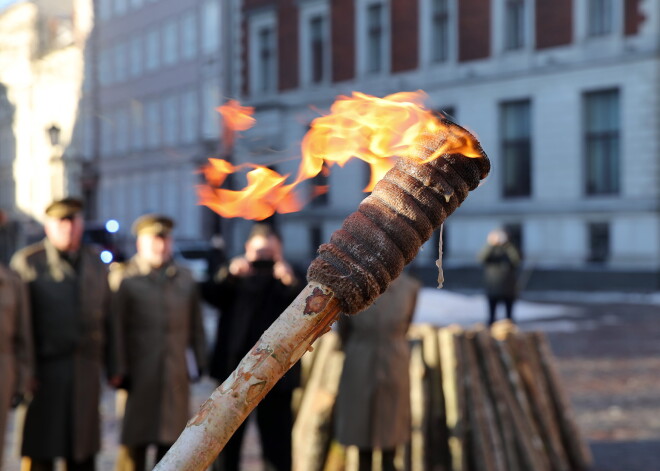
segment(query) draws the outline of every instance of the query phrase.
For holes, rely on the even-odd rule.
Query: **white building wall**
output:
[[[659,264],[657,231],[651,231],[633,247],[620,234],[624,226],[632,222],[658,225],[658,212],[628,219],[624,215],[640,205],[651,209],[660,189],[659,177],[657,100],[658,64],[654,58],[645,57],[622,66],[619,62],[607,62],[601,66],[573,67],[500,80],[482,80],[474,84],[455,84],[430,93],[430,107],[447,105],[455,107],[458,121],[476,134],[492,163],[491,173],[479,189],[475,190],[448,223],[449,240],[461,242],[452,244],[448,259],[449,264],[460,265],[474,263],[474,253],[483,245],[488,229],[507,223],[522,223],[524,249],[529,260],[544,266],[578,267],[583,265],[589,253],[587,227],[588,222],[611,222],[611,268],[650,268]],[[621,99],[621,195],[606,197],[586,196],[584,190],[584,159],[583,92],[618,87]],[[532,109],[532,194],[529,198],[501,199],[499,107],[500,102],[530,98]],[[479,218],[479,224],[468,224],[464,219]],[[478,238],[468,232],[477,230]]]
[[[80,0],[75,2],[81,10],[81,16],[69,25],[63,25],[60,33],[75,34],[80,43],[53,40],[44,43],[47,49],[39,50],[39,22],[49,19],[49,11],[29,2],[18,3],[7,7],[0,14],[0,81],[7,89],[7,96],[14,109],[12,132],[15,143],[14,167],[15,193],[15,209],[23,214],[23,219],[32,218],[38,221],[42,220],[45,208],[53,199],[69,195],[79,195],[81,191],[79,179],[80,170],[70,147],[78,111],[78,105],[83,79],[83,51],[81,45],[89,32],[89,24],[83,7],[90,4]],[[53,125],[60,129],[59,144],[54,146],[50,142],[46,129]],[[71,14],[71,6],[64,4],[65,13]]]
[[[423,17],[430,4],[422,0],[420,11],[420,65],[416,71],[360,79],[361,63],[356,66],[357,79],[340,83],[298,89],[279,94],[276,98],[253,97],[246,102],[257,107],[257,125],[251,133],[256,139],[279,134],[281,147],[287,149],[299,145],[301,133],[313,116],[309,109],[326,111],[336,96],[355,90],[379,96],[404,90],[424,90],[429,96],[427,107],[434,109],[453,107],[458,122],[476,134],[492,163],[492,173],[447,222],[449,246],[446,262],[450,266],[476,265],[475,257],[492,228],[506,224],[521,224],[523,247],[528,263],[540,268],[583,268],[589,265],[589,223],[608,223],[610,228],[610,257],[606,266],[613,269],[656,269],[660,263],[660,187],[659,96],[658,25],[660,21],[660,1],[644,0],[639,5],[645,17],[640,33],[626,38],[623,31],[623,9],[616,7],[614,22],[619,28],[611,37],[591,38],[586,35],[584,2],[574,2],[574,44],[567,46],[535,51],[532,39],[522,51],[504,51],[500,39],[503,1],[495,2],[492,58],[459,64],[451,46],[448,61],[438,65],[430,64],[428,46],[430,31]],[[620,92],[620,179],[620,194],[611,196],[585,195],[584,154],[584,93],[614,88]],[[366,195],[360,192],[366,180],[360,169],[332,167],[329,200],[327,208],[307,208],[303,214],[279,217],[287,254],[304,257],[312,252],[309,227],[322,226],[324,242]],[[502,199],[499,106],[503,101],[530,99],[532,109],[532,194],[528,198]],[[437,249],[426,243],[421,255],[423,264],[434,263]],[[534,33],[530,28],[527,37],[533,39]],[[533,7],[528,12],[533,19]]]

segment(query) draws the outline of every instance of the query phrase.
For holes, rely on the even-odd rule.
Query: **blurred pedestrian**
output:
[[[506,232],[500,229],[495,229],[488,234],[486,245],[477,256],[483,266],[484,274],[485,290],[489,307],[489,326],[496,321],[496,312],[498,304],[503,303],[505,307],[507,319],[513,320],[513,306],[517,296],[517,270],[520,263],[520,254],[513,244],[509,241]]]
[[[17,252],[12,259],[11,265],[27,285],[31,311],[35,353],[35,390],[26,412],[21,453],[25,457],[23,470],[54,470],[54,460],[60,456],[66,460],[67,470],[86,471],[95,469],[95,456],[100,448],[100,419],[99,412],[100,380],[104,358],[109,292],[106,266],[101,260],[97,250],[82,244],[83,227],[83,202],[75,198],[64,198],[47,206],[44,225],[46,238]]]
[[[149,214],[137,219],[132,227],[137,239],[137,254],[126,263],[113,266],[110,277],[113,294],[111,304],[112,313],[119,325],[119,353],[118,372],[123,378],[121,387],[128,391],[116,467],[118,471],[145,471],[148,446],[156,446],[156,462],[161,459],[183,430],[189,418],[189,381],[198,379],[205,368],[206,348],[198,289],[190,271],[172,261],[172,232],[175,221],[163,215]]]
[[[4,433],[6,429],[6,420],[9,409],[17,407],[23,400],[31,382],[33,353],[32,348],[32,336],[27,297],[24,285],[18,276],[0,263],[0,379],[0,443],[0,469],[2,469],[4,440]]]
[[[410,437],[410,381],[409,374],[410,350],[406,334],[412,319],[420,286],[414,278],[402,273],[369,308],[355,316],[343,316],[339,319],[338,326],[345,358],[339,386],[335,415],[335,435],[337,440],[345,446],[356,446],[359,450],[359,471],[371,471],[373,450],[380,449],[382,454],[382,470],[393,471],[396,448],[408,442]]]
[[[205,299],[221,310],[214,350],[212,354],[210,374],[220,382],[224,381],[238,365],[240,361],[253,347],[263,333],[300,292],[301,285],[291,266],[284,260],[280,238],[270,225],[259,223],[254,226],[246,241],[244,254],[231,260],[229,266],[222,268],[210,284],[205,285]],[[267,470],[290,471],[292,464],[291,438],[293,423],[291,404],[293,391],[299,384],[301,367],[297,364],[292,367],[259,404],[254,411],[258,425],[263,457]],[[225,471],[238,471],[240,462],[240,453],[245,427],[245,422],[234,434],[220,454],[213,468]]]

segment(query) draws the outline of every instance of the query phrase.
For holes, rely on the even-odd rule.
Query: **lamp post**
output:
[[[50,165],[51,169],[51,198],[60,198],[64,196],[64,164],[62,161],[62,155],[60,147],[60,140],[61,128],[55,124],[51,124],[46,130],[46,131],[51,147]]]
[[[56,124],[52,124],[51,126],[47,128],[47,134],[48,134],[51,145],[54,147],[59,145],[60,134],[61,130]]]

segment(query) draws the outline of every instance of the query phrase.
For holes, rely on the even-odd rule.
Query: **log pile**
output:
[[[541,332],[520,332],[513,324],[503,321],[488,329],[479,325],[468,330],[455,326],[438,328],[427,325],[413,325],[409,333],[411,348],[411,440],[398,458],[399,469],[407,471],[582,471],[590,468],[592,459],[588,446],[580,436],[569,401],[563,390],[548,343]],[[337,392],[343,359],[337,336],[331,331],[314,343],[314,350],[303,357],[303,383],[294,430],[294,471],[351,471],[356,469],[351,449],[346,449],[332,440],[333,405]]]

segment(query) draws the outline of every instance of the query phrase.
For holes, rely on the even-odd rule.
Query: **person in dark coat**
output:
[[[31,323],[29,315],[29,308],[25,288],[19,277],[0,262],[0,411],[0,469],[2,469],[4,436],[8,411],[21,403],[31,383],[33,354],[32,345]]]
[[[255,344],[263,333],[300,292],[301,285],[291,267],[283,258],[280,238],[269,225],[261,223],[255,225],[246,242],[244,255],[232,259],[228,267],[221,269],[212,282],[205,286],[205,299],[220,309],[221,313],[210,368],[210,375],[221,382],[226,379]],[[291,438],[293,423],[291,404],[293,391],[300,383],[300,367],[298,362],[285,374],[253,412],[256,416],[266,469],[280,471],[290,471],[292,464]],[[240,453],[245,427],[245,422],[234,434],[220,454],[213,468],[225,471],[238,471],[240,462]]]
[[[45,226],[46,238],[17,252],[12,258],[11,266],[27,285],[31,310],[35,355],[35,390],[27,408],[23,430],[22,455],[27,458],[22,469],[52,471],[56,457],[64,457],[69,471],[86,471],[95,469],[95,456],[100,449],[100,417],[99,413],[100,381],[105,355],[109,293],[106,265],[101,260],[98,251],[81,243],[84,225],[82,216],[83,202],[75,198],[66,198],[54,202],[46,208]]]
[[[359,447],[359,471],[371,471],[373,450],[380,449],[382,453],[382,470],[395,471],[394,462],[396,448],[408,442],[410,437],[410,381],[409,377],[410,349],[406,335],[416,306],[420,283],[403,272],[374,303],[364,311],[354,316],[342,316],[339,321],[338,328],[345,357],[337,397],[335,415],[335,437],[342,445]]]
[[[496,321],[496,312],[498,304],[503,303],[505,307],[507,319],[513,320],[513,307],[517,294],[517,270],[520,263],[520,254],[513,244],[509,242],[507,234],[501,228],[489,232],[486,245],[478,255],[478,260],[483,264],[485,288],[489,306],[489,326]]]
[[[136,219],[133,230],[137,237],[137,254],[125,264],[113,266],[110,277],[113,292],[111,310],[119,325],[119,374],[123,377],[122,386],[128,391],[120,441],[121,445],[116,465],[116,471],[145,471],[148,446],[156,446],[156,463],[161,459],[183,430],[190,416],[189,403],[189,380],[198,378],[206,366],[207,353],[197,284],[189,270],[174,263],[172,259],[172,231],[175,221],[163,215],[149,214]]]

